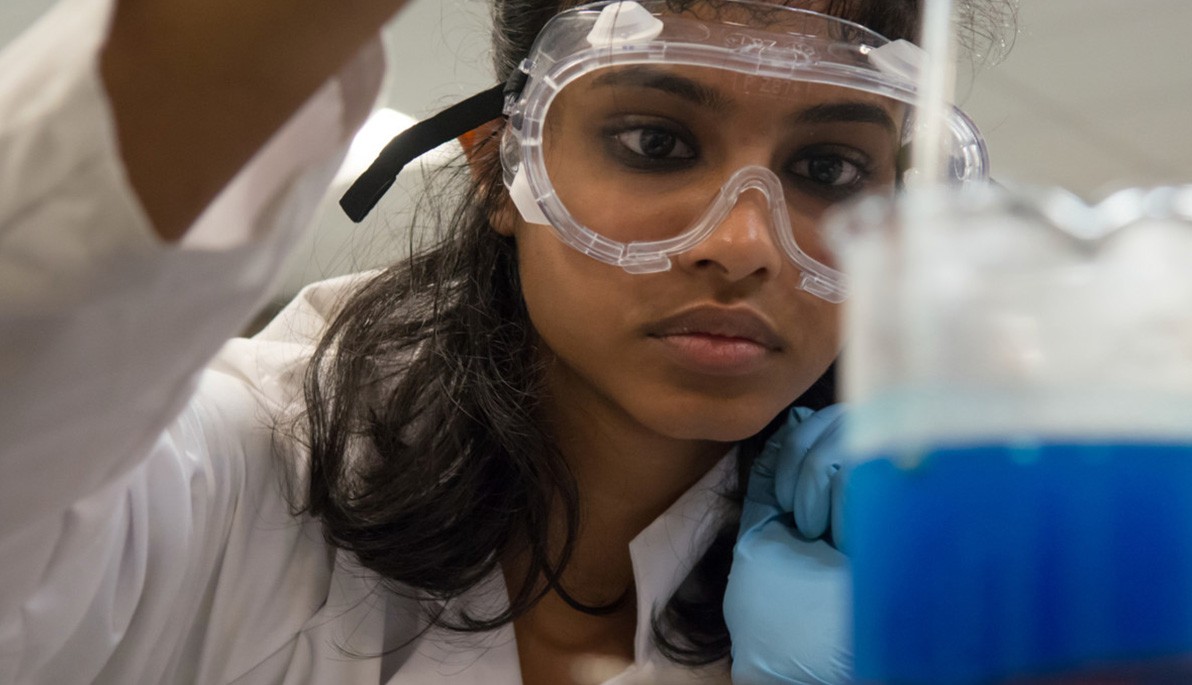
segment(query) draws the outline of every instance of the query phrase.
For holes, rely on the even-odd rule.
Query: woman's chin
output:
[[[723,407],[704,412],[689,412],[666,417],[663,422],[665,426],[661,432],[674,438],[725,443],[734,443],[754,436],[769,424],[787,405],[775,407],[758,407],[751,411],[739,409],[727,410]]]

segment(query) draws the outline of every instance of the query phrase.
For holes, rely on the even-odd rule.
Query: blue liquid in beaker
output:
[[[857,466],[848,483],[846,527],[853,560],[856,675],[860,682],[938,684],[1037,682],[1192,683],[1192,501],[1192,444],[1089,444],[1056,442],[1025,445],[980,444],[934,448],[915,467],[905,468],[884,457]]]

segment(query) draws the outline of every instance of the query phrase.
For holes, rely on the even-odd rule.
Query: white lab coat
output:
[[[290,515],[278,471],[283,460],[302,470],[302,453],[290,444],[275,449],[272,421],[298,398],[302,368],[328,312],[353,282],[346,278],[309,289],[255,339],[226,342],[264,301],[286,251],[313,212],[338,158],[377,94],[382,69],[376,44],[318,92],[216,200],[181,246],[164,245],[155,237],[125,177],[96,60],[111,0],[67,0],[0,57],[0,545],[0,683],[352,683],[512,685],[521,681],[512,629],[462,638],[432,631],[391,656],[368,658],[419,633],[418,605],[378,590],[378,579],[323,542],[318,521]],[[650,639],[650,613],[672,594],[722,518],[719,490],[732,475],[728,457],[631,543],[639,610],[635,663],[617,682],[665,664]],[[499,608],[508,600],[499,574],[461,601]]]

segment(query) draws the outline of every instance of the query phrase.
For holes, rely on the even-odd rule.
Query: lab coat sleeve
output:
[[[304,230],[350,136],[368,112],[378,91],[382,66],[379,44],[374,44],[320,90],[247,165],[199,219],[180,246],[158,241],[125,175],[109,105],[98,74],[97,57],[112,7],[112,0],[66,0],[0,56],[0,399],[0,682],[20,681],[43,658],[69,646],[67,635],[98,615],[109,623],[89,629],[115,645],[143,599],[145,563],[161,555],[187,560],[228,527],[217,507],[233,504],[241,466],[210,464],[208,452],[223,445],[235,453],[261,438],[203,434],[220,424],[219,409],[191,399],[203,366],[264,302],[297,231]],[[268,371],[239,377],[225,372],[217,383],[258,384],[247,394],[270,405]],[[148,542],[172,537],[176,543],[147,550]],[[95,613],[104,596],[120,600]],[[70,569],[91,564],[91,573],[71,574]]]

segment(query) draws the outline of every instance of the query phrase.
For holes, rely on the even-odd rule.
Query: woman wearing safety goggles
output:
[[[908,174],[920,53],[912,44],[920,6],[913,0],[599,2],[580,6],[555,0],[494,0],[494,49],[500,85],[415,127],[391,144],[341,202],[355,220],[366,215],[410,159],[458,135],[467,153],[450,207],[426,248],[385,270],[313,285],[257,336],[225,343],[257,310],[380,82],[376,32],[403,2],[303,4],[270,0],[68,0],[0,57],[0,185],[0,299],[8,402],[0,410],[0,545],[0,681],[28,683],[619,683],[728,678],[738,682],[847,682],[849,671],[845,558],[832,545],[832,441],[838,426],[830,367],[842,344],[835,316],[849,289],[818,226],[830,208],[866,193],[893,193]],[[943,142],[955,183],[983,182],[989,167],[981,135],[959,110],[950,110]]]

